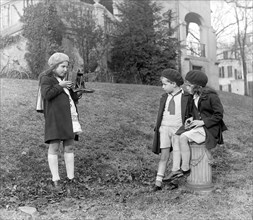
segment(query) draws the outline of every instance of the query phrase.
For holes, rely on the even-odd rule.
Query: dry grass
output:
[[[225,121],[230,130],[224,133],[226,145],[215,148],[213,152],[216,162],[213,171],[215,189],[211,194],[205,195],[195,194],[187,190],[182,182],[178,190],[170,191],[165,189],[157,193],[150,193],[149,189],[154,180],[159,157],[151,152],[149,148],[152,144],[153,130],[159,103],[159,98],[162,93],[161,88],[148,86],[99,83],[90,83],[86,86],[95,89],[95,93],[84,95],[79,104],[79,110],[84,133],[76,144],[76,175],[80,182],[78,195],[70,198],[65,195],[51,195],[46,185],[50,179],[50,175],[46,161],[47,149],[43,142],[44,122],[43,115],[35,112],[35,105],[37,86],[37,81],[25,80],[1,79],[1,106],[0,191],[0,219],[7,220],[20,219],[27,219],[27,215],[18,210],[18,206],[27,205],[36,207],[40,214],[39,219],[111,219],[138,219],[200,220],[204,219],[217,220],[248,220],[252,219],[252,98],[221,92],[220,96],[225,108]],[[66,176],[63,161],[60,165],[61,177]]]

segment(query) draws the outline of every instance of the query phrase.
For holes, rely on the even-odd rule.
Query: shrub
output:
[[[55,4],[53,2],[47,3],[42,2],[37,4],[28,6],[24,11],[24,14],[21,20],[24,24],[23,27],[23,36],[28,39],[27,46],[27,53],[25,54],[25,58],[32,73],[32,78],[37,78],[40,73],[42,72],[45,67],[46,61],[49,56],[55,52],[63,51],[62,45],[62,41],[64,30],[64,26],[59,16],[58,16]]]

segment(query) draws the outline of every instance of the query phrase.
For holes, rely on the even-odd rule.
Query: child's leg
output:
[[[161,186],[162,182],[166,169],[170,154],[170,148],[165,148],[161,149],[161,155],[158,167],[158,170],[156,179],[156,183],[154,183],[158,186]]]
[[[182,158],[182,162],[181,169],[184,171],[188,171],[190,168],[190,150],[188,142],[189,141],[187,136],[183,133],[180,137],[180,147]]]
[[[169,158],[170,155],[171,139],[172,136],[170,128],[166,126],[162,126],[159,128],[160,138],[160,144],[161,154],[160,161],[159,161],[157,174],[156,181],[155,185],[161,187],[164,176]]]
[[[58,140],[54,140],[56,141],[50,141],[48,152],[48,161],[50,170],[52,175],[52,179],[54,182],[60,180],[58,168],[58,152],[60,144],[60,141]]]
[[[63,141],[64,153],[64,157],[66,168],[67,176],[69,179],[73,179],[74,177],[74,143],[73,139],[69,139],[71,140],[67,140]]]
[[[181,160],[180,143],[180,136],[176,135],[175,134],[172,138],[173,154],[173,159],[172,172],[180,170]]]
[[[181,167],[183,171],[188,171],[190,168],[190,151],[189,142],[194,142],[198,144],[205,142],[206,135],[203,127],[199,127],[190,130],[184,133],[180,136],[180,146],[182,157],[182,165]]]
[[[183,175],[180,169],[181,165],[181,159],[180,142],[180,136],[176,135],[174,135],[172,136],[173,156],[173,163],[171,171],[169,175],[163,179],[163,182],[170,182],[174,179],[182,176]]]

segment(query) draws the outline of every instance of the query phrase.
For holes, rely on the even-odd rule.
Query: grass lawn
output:
[[[176,220],[252,220],[252,182],[253,178],[252,167],[252,98],[224,92],[219,92],[225,111],[224,120],[229,130],[224,133],[225,145],[216,147],[212,152],[215,159],[213,170],[214,191],[209,194],[196,194],[188,190],[185,186],[185,181],[181,180],[179,189],[171,191],[166,189],[155,193],[149,191],[155,179],[159,156],[152,153],[150,149],[152,144],[153,132],[160,97],[163,92],[160,87],[137,85],[98,83],[88,83],[87,87],[95,89],[94,93],[84,94],[78,105],[82,127],[84,131],[76,145],[75,167],[76,177],[79,181],[78,193],[70,198],[66,193],[60,194],[53,194],[49,187],[50,174],[47,162],[47,147],[44,143],[44,116],[35,111],[35,106],[38,82],[32,80],[0,79],[1,85],[1,116],[0,121],[1,131],[0,166],[0,220],[18,220],[29,219],[28,215],[20,211],[18,207],[23,206],[33,206],[39,211],[36,219],[47,220],[98,219],[105,220],[131,219],[135,220],[148,219],[157,220],[161,219]],[[62,179],[66,176],[63,157],[61,153],[59,167]]]

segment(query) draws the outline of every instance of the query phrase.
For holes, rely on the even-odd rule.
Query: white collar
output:
[[[199,99],[200,96],[198,94],[194,94],[193,99]]]
[[[180,90],[176,91],[177,92],[169,93],[169,95],[173,96],[179,92],[181,91],[182,95],[184,92],[184,91],[181,87]]]

